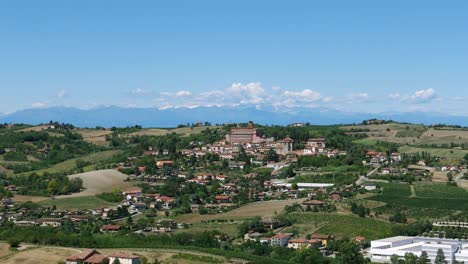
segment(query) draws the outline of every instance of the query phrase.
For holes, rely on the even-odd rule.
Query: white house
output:
[[[120,264],[139,264],[140,262],[139,257],[134,255],[123,253],[114,253],[110,255],[109,256],[109,263],[114,263],[115,260],[118,259]]]

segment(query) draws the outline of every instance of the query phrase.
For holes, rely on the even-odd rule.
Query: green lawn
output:
[[[100,207],[109,206],[114,206],[119,203],[113,203],[102,200],[94,196],[84,196],[82,197],[65,198],[57,199],[49,199],[38,203],[44,207],[51,207],[54,205],[59,209],[92,209]]]
[[[304,236],[311,233],[318,233],[329,234],[341,237],[346,237],[351,238],[355,236],[363,236],[367,239],[376,239],[386,237],[391,235],[391,224],[383,221],[371,218],[361,218],[353,215],[349,215],[328,213],[320,213],[303,212],[299,213],[292,213],[286,216],[295,224],[289,229],[299,231],[301,236]]]

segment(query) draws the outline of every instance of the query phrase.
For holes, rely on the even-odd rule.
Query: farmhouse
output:
[[[103,263],[103,261],[107,258],[95,250],[84,250],[84,251],[76,255],[71,256],[67,258],[66,259],[66,264],[88,264]]]
[[[114,253],[110,255],[109,256],[109,263],[117,263],[115,259],[118,259],[119,262],[118,263],[123,264],[139,264],[140,262],[139,258],[138,256],[124,253]]]

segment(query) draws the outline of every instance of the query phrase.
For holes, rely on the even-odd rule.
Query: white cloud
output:
[[[247,84],[237,83],[233,84],[224,91],[226,96],[231,96],[234,101],[238,101],[239,104],[260,104],[264,102],[266,98],[267,94],[265,90],[261,85],[261,83],[257,82],[252,82]]]
[[[423,90],[419,90],[414,93],[411,97],[412,100],[419,102],[426,102],[431,100],[435,98],[436,97],[436,93],[434,89],[430,88]]]
[[[389,94],[389,98],[393,100],[401,100],[402,98],[402,96],[398,93],[391,93],[393,94]]]
[[[190,96],[192,93],[190,91],[184,90],[180,90],[182,91],[178,91],[176,94],[177,98],[178,97]]]
[[[272,106],[276,108],[307,107],[317,107],[319,103],[329,103],[333,98],[328,96],[324,97],[318,92],[310,89],[296,90],[286,90],[276,86],[269,88],[264,88],[260,82],[251,82],[249,83],[234,83],[225,89],[205,91],[198,93],[194,93],[186,90],[182,90],[177,92],[161,92],[158,97],[154,100],[156,107],[161,108],[177,108],[184,107],[191,108],[203,106],[207,107],[216,106],[221,107],[225,106],[229,107],[240,106],[253,106],[257,108],[262,108],[265,106]]]
[[[68,91],[64,89],[60,89],[62,90],[58,91],[57,96],[58,99],[61,99],[68,95]]]
[[[135,95],[146,95],[151,93],[152,91],[147,89],[137,88],[136,89],[130,90],[130,94]]]
[[[351,94],[348,99],[349,99],[349,102],[354,103],[360,103],[369,101],[370,97],[369,97],[368,93],[354,93],[356,94]]]
[[[308,102],[315,102],[321,99],[321,97],[320,93],[317,92],[309,89],[306,89],[298,92],[294,91],[285,91],[284,94],[286,97],[293,98],[299,101]]]
[[[31,107],[36,108],[44,108],[48,106],[48,103],[44,102],[36,102],[32,104]]]
[[[430,88],[426,89],[424,89],[416,91],[412,94],[400,95],[402,94],[397,93],[393,93],[389,95],[389,98],[396,101],[402,102],[423,103],[431,101],[437,98],[437,95],[434,89]]]

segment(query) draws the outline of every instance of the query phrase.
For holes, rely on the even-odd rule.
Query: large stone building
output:
[[[254,143],[258,143],[262,141],[262,138],[257,135],[257,131],[252,121],[249,121],[249,123],[247,127],[235,127],[231,128],[230,134],[226,135],[226,141],[230,142],[232,144],[239,144]]]
[[[285,155],[290,152],[293,151],[293,144],[294,140],[288,137],[287,137],[282,140],[279,140],[276,145],[276,152],[280,155]]]

